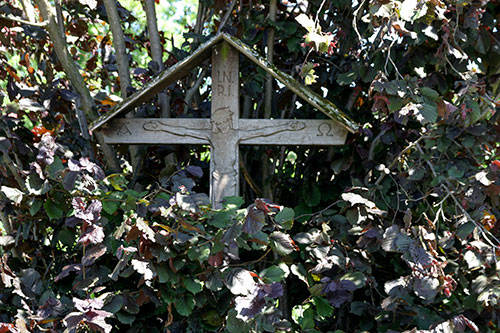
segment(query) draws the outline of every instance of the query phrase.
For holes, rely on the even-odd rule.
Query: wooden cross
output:
[[[239,195],[239,144],[260,145],[343,145],[348,131],[331,120],[301,120],[239,119],[239,52],[227,43],[223,42],[213,48],[212,61],[212,86],[211,119],[172,119],[168,118],[160,119],[114,119],[109,127],[103,129],[105,141],[110,144],[209,144],[211,148],[210,167],[210,195],[212,206],[216,208],[221,208],[223,197]]]

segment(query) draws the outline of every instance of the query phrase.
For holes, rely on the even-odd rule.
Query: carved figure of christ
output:
[[[212,59],[212,110],[210,119],[114,119],[108,128],[103,131],[106,143],[151,144],[209,144],[211,148],[210,177],[210,195],[212,206],[220,209],[223,197],[239,195],[239,144],[260,145],[343,145],[348,131],[331,120],[299,120],[239,119],[239,53],[227,44],[223,42],[214,48]]]

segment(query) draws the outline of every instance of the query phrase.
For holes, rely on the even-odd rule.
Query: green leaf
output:
[[[30,194],[38,195],[42,195],[46,193],[50,190],[50,186],[48,181],[46,180],[44,181],[40,178],[38,174],[34,173],[34,174],[29,175],[26,180],[26,186]]]
[[[421,94],[426,97],[435,102],[437,102],[440,100],[440,96],[438,92],[433,89],[426,87],[422,87],[420,90]]]
[[[467,222],[459,227],[457,231],[457,236],[461,239],[465,239],[471,234],[475,227],[475,225],[471,222]]]
[[[110,175],[105,178],[104,183],[110,185],[117,191],[124,191],[128,183],[128,182],[124,175],[122,174],[115,173]]]
[[[283,280],[285,276],[286,272],[281,268],[275,265],[273,265],[261,271],[260,275],[259,276],[267,282],[265,283],[275,282],[279,282]]]
[[[243,198],[242,198],[238,196],[228,196],[230,197],[225,197],[222,204],[225,209],[237,209],[241,207],[241,206],[244,202]]]
[[[169,274],[167,270],[167,268],[162,265],[157,265],[156,268],[157,274],[159,278],[159,282],[161,283],[165,283],[169,281]]]
[[[40,199],[37,199],[33,198],[30,202],[30,215],[33,216],[39,211],[43,203]]]
[[[477,102],[471,99],[467,99],[469,100],[466,100],[466,105],[468,109],[471,109],[470,116],[470,120],[471,124],[475,123],[477,121],[481,118],[481,113],[479,105]]]
[[[195,261],[197,260],[200,262],[207,260],[210,255],[210,248],[208,244],[204,244],[206,245],[198,246],[195,245],[189,249],[187,253],[188,257],[191,261]]]
[[[366,284],[366,277],[362,272],[356,271],[351,271],[353,272],[348,272],[341,277],[340,280],[348,280],[354,283],[358,289],[364,287]]]
[[[331,317],[334,309],[326,299],[322,297],[313,297],[313,302],[316,308],[317,314],[323,317]]]
[[[50,220],[57,219],[61,218],[63,215],[63,211],[50,199],[49,199],[43,204],[46,213]]]
[[[112,215],[115,213],[119,206],[119,202],[106,200],[103,200],[102,203],[102,209],[107,213],[111,215]]]
[[[133,323],[134,322],[136,317],[135,315],[124,312],[116,312],[115,315],[119,322],[123,324],[129,325]]]
[[[288,207],[284,207],[275,217],[275,221],[280,224],[287,221],[293,220],[295,214],[293,209]]]
[[[409,175],[408,179],[410,180],[417,181],[421,180],[424,177],[425,173],[425,169],[418,167],[417,168],[411,167],[408,171],[408,175]]]
[[[233,220],[233,211],[226,211],[222,210],[224,211],[219,211],[215,213],[212,219],[207,220],[207,223],[217,228],[226,228]]]
[[[195,278],[194,279],[190,278],[186,278],[183,282],[184,282],[184,285],[187,290],[194,294],[196,294],[202,291],[203,287],[203,282]]]
[[[62,244],[70,247],[74,245],[75,239],[75,233],[67,229],[64,229],[60,231],[58,235],[58,240],[61,241]]]
[[[310,206],[304,202],[302,202],[294,208],[294,210],[296,214],[299,218],[296,219],[296,221],[301,222],[307,221],[309,218],[309,217],[305,215],[313,213],[312,212],[312,210]]]
[[[251,332],[253,330],[252,329],[248,323],[244,321],[237,318],[236,317],[236,312],[234,308],[230,310],[229,310],[228,314],[226,318],[226,323],[225,327],[227,331],[227,332],[232,333]]]
[[[350,308],[350,312],[356,315],[361,316],[370,308],[369,304],[363,301],[354,301],[353,303],[352,301]]]
[[[443,153],[446,152],[451,144],[451,140],[447,138],[443,137],[439,139],[437,143],[437,147],[439,151],[439,152]]]
[[[295,19],[297,22],[309,32],[315,30],[316,25],[314,21],[310,17],[305,14],[301,14],[297,16],[296,15]]]
[[[214,310],[213,309],[209,311],[202,313],[201,317],[203,321],[210,325],[214,327],[219,327],[223,324],[223,320],[219,314]]]
[[[321,193],[317,186],[313,184],[312,186],[308,186],[304,187],[303,194],[304,199],[308,206],[311,207],[315,206],[319,204],[321,199]]]
[[[23,192],[17,189],[18,188],[13,188],[5,186],[2,186],[1,188],[1,192],[3,192],[6,197],[16,204],[20,204],[22,200],[23,196]]]
[[[299,39],[292,37],[287,39],[286,44],[289,51],[293,53],[298,52],[300,49],[300,43]]]
[[[49,178],[54,179],[58,178],[57,177],[65,168],[60,158],[56,156],[55,158],[54,156],[54,162],[47,167],[47,171],[49,176]]]
[[[178,313],[183,316],[189,316],[194,308],[195,304],[194,296],[188,293],[184,293],[181,298],[174,302],[174,305]]]
[[[337,74],[336,79],[337,83],[342,86],[347,86],[349,85],[359,78],[358,72],[356,71],[350,71],[346,73],[341,73]]]
[[[457,170],[459,169],[455,166],[453,166],[447,170],[448,176],[451,178],[459,179],[463,177],[465,172],[464,170]]]
[[[314,310],[311,305],[310,303],[303,305],[297,305],[293,307],[292,312],[292,318],[294,322],[300,326],[302,330],[310,329],[314,328],[315,323],[314,320]]]
[[[290,267],[290,271],[301,280],[309,287],[311,284],[308,279],[308,275],[307,271],[302,263],[297,264],[299,265],[293,264]]]
[[[437,108],[437,104],[433,101],[429,99],[425,99],[424,103],[418,107],[419,114],[417,116],[417,120],[418,120],[423,123],[434,123],[437,121],[438,113]]]

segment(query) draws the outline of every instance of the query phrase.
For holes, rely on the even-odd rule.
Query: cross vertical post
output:
[[[212,204],[217,208],[221,208],[223,197],[239,195],[239,151],[238,146],[239,136],[238,132],[239,116],[239,52],[226,42],[222,42],[213,49],[212,60],[212,90],[211,113],[211,130],[210,141],[211,145],[210,166],[210,196]]]

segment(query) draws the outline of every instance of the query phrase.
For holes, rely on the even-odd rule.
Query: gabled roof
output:
[[[330,101],[322,97],[296,80],[291,76],[277,69],[274,65],[269,63],[254,50],[235,37],[229,35],[221,32],[202,45],[189,56],[174,65],[154,78],[147,86],[133,94],[118,104],[107,114],[100,117],[90,125],[90,130],[95,131],[111,119],[121,114],[127,113],[136,107],[152,98],[171,84],[185,76],[194,68],[211,56],[211,52],[213,47],[220,42],[225,41],[256,64],[273,77],[284,85],[291,91],[300,97],[306,102],[342,125],[351,133],[356,132],[359,126],[342,112]]]

